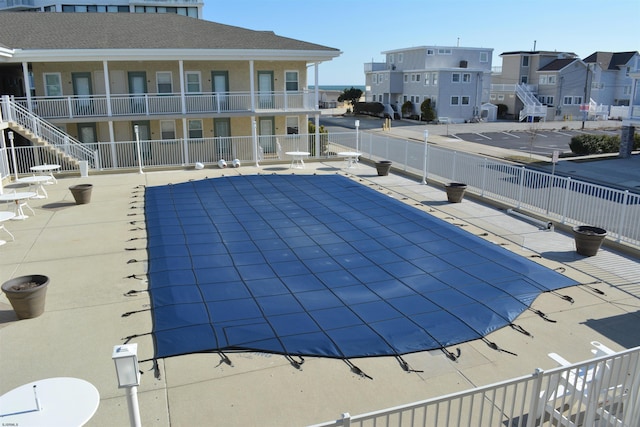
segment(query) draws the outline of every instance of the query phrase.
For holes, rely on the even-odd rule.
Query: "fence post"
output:
[[[564,196],[563,203],[563,207],[561,215],[561,223],[563,224],[565,223],[567,206],[570,193],[570,187],[571,177],[567,177],[566,182]]]
[[[520,175],[518,192],[517,207],[518,208],[522,207],[521,206],[523,189],[524,185],[524,176],[525,168],[523,165],[520,169]]]
[[[350,427],[351,416],[348,412],[342,414],[342,419],[341,417],[342,425],[345,427]]]
[[[616,241],[619,242],[621,241],[621,237],[624,225],[625,225],[626,213],[627,209],[629,209],[628,199],[629,195],[629,190],[625,190],[622,203],[623,203],[623,207],[622,207],[618,225],[617,230],[618,230],[617,237]]]
[[[408,166],[408,153],[409,141],[407,140],[405,140],[405,146],[404,167],[404,171],[406,171]]]
[[[456,171],[457,155],[457,151],[454,151],[453,154],[453,161],[452,170],[451,181],[455,181]]]
[[[488,165],[488,161],[486,157],[484,158],[483,159],[483,169],[482,180],[481,193],[481,197],[485,197],[484,196],[486,181],[486,176]]]
[[[189,157],[188,144],[188,139],[184,138],[186,139],[182,139],[183,145],[184,165],[188,165],[190,161]],[[231,160],[233,159],[228,159]]]
[[[532,392],[530,400],[529,410],[526,427],[533,427],[536,425],[538,410],[540,403],[540,397],[542,385],[543,374],[544,372],[540,368],[536,368],[532,375],[533,383],[532,388]]]

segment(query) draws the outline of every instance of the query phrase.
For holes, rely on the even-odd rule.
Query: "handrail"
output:
[[[3,95],[1,112],[2,120],[11,123],[15,123],[68,155],[78,160],[84,160],[88,161],[89,167],[96,168],[94,151],[86,147],[78,140],[42,119],[14,101],[7,95]]]

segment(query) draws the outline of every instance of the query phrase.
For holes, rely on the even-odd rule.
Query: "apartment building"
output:
[[[98,12],[121,13],[172,13],[201,19],[203,10],[204,2],[199,0],[96,0],[92,1],[82,0],[0,0],[0,12],[11,11],[11,12],[22,11],[67,12]]]
[[[633,82],[631,74],[640,64],[638,52],[597,52],[582,60],[576,54],[569,52],[531,51],[516,51],[501,53],[502,65],[500,72],[493,73],[490,99],[493,104],[503,104],[506,108],[509,116],[522,120],[564,120],[571,119],[578,120],[606,118],[609,114],[610,106],[629,105],[631,98]]]
[[[383,103],[388,110],[400,111],[403,104],[409,100],[413,105],[413,114],[420,115],[420,106],[425,99],[430,99],[438,117],[454,122],[470,121],[481,117],[483,104],[488,102],[491,82],[491,66],[493,49],[485,48],[425,46],[384,51],[385,62],[377,63],[373,62],[365,64],[366,89],[365,96],[367,101]]]
[[[279,36],[269,31],[256,31],[170,14],[7,13],[0,14],[0,94],[12,96],[14,101],[39,119],[43,119],[82,143],[133,141],[136,129],[141,140],[182,140],[194,145],[215,138],[216,148],[200,155],[199,161],[216,161],[220,158],[232,159],[257,145],[256,139],[262,137],[260,148],[267,152],[275,152],[273,135],[306,133],[306,123],[312,116],[319,117],[317,94],[308,92],[308,69],[314,69],[317,81],[319,64],[341,54],[337,49]],[[116,147],[101,153],[104,163],[118,154]],[[242,143],[230,137],[246,137]],[[148,152],[147,161],[154,157]]]

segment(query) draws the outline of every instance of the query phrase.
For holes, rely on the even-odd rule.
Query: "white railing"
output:
[[[9,96],[2,96],[2,101],[0,111],[0,121],[17,125],[56,149],[76,160],[83,160],[88,162],[89,167],[94,168],[98,166],[95,160],[94,152],[89,149],[77,140],[29,111],[20,105],[12,101]]]
[[[440,183],[456,181],[466,183],[468,192],[491,199],[558,223],[573,225],[588,224],[606,229],[611,239],[638,247],[640,240],[640,194],[589,183],[479,156],[459,152],[418,142],[367,132],[345,132],[341,133],[321,134],[318,143],[315,134],[261,136],[255,141],[251,136],[141,141],[141,161],[143,168],[150,168],[171,166],[184,167],[200,162],[207,166],[215,166],[220,159],[228,161],[238,159],[245,165],[266,162],[289,162],[286,151],[309,151],[311,158],[332,159],[341,151],[360,151],[362,159],[377,160],[384,159],[392,161],[395,168]],[[138,167],[135,141],[84,143],[86,149],[96,153],[95,168],[104,171]],[[48,155],[40,147],[17,147],[19,173],[29,173],[29,168]],[[8,161],[7,152],[0,152]],[[3,176],[10,175],[6,170]]]
[[[91,117],[144,116],[170,114],[246,112],[256,110],[295,111],[312,111],[316,108],[307,91],[294,91],[280,92],[255,92],[252,97],[251,92],[236,92],[186,93],[183,98],[180,93],[158,94],[115,94],[110,96],[102,95],[51,97],[32,97],[30,102],[25,98],[16,98],[15,102],[43,118],[52,119]]]
[[[584,362],[567,365],[545,371],[537,369],[533,374],[461,392],[355,416],[345,413],[338,420],[314,425],[313,427],[417,426],[430,427],[473,426],[500,426],[531,427],[560,425],[592,427],[598,425],[626,427],[636,427],[640,425],[640,347],[618,353],[601,356]]]

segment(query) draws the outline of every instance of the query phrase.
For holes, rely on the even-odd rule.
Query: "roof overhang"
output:
[[[296,61],[319,62],[328,61],[340,55],[342,51],[298,50],[239,49],[62,49],[58,50],[46,49],[16,49],[12,50],[0,49],[0,62],[65,62],[118,61],[152,61],[185,60],[231,61],[236,60],[246,61],[250,60],[273,61]]]

